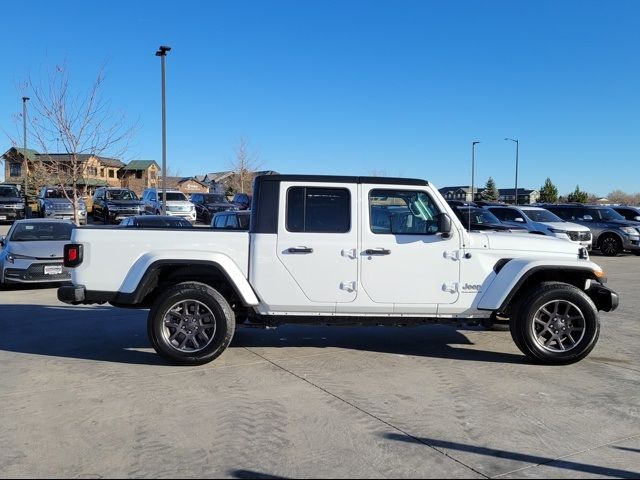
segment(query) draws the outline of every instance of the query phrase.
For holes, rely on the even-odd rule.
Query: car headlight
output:
[[[635,229],[637,228],[629,227],[622,227],[621,230],[626,234],[632,236],[636,236],[639,234],[638,230]]]
[[[17,254],[9,253],[7,256],[7,260],[8,262],[13,264],[17,259],[29,259],[33,257],[31,257]]]
[[[559,229],[551,228],[549,228],[549,231],[553,232],[551,233],[562,234],[568,234],[568,231]]]

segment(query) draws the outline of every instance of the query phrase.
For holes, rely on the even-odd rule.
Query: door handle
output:
[[[367,255],[388,255],[392,252],[388,249],[382,248],[378,248],[374,249],[368,249],[363,252]]]
[[[308,254],[313,253],[313,248],[307,247],[292,247],[288,249],[287,248],[287,252],[291,254]]]

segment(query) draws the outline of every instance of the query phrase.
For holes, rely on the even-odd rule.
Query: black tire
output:
[[[170,287],[163,292],[158,297],[152,306],[148,316],[147,328],[149,339],[153,347],[159,355],[174,364],[181,365],[200,365],[210,362],[219,356],[229,345],[233,336],[235,328],[235,315],[225,298],[216,290],[205,284],[197,282],[184,282]],[[188,336],[175,328],[172,333],[172,327],[165,327],[165,317],[171,309],[182,302],[190,302],[198,304],[209,310],[213,317],[211,322],[206,324],[214,329],[209,342],[200,350],[187,352],[182,350],[170,340],[171,336],[177,335],[175,342],[179,342]],[[195,322],[195,318],[189,321]]]
[[[526,293],[514,306],[510,321],[510,327],[511,335],[515,343],[522,352],[536,363],[555,365],[562,365],[574,363],[586,357],[596,345],[599,336],[600,326],[597,309],[592,300],[581,290],[571,285],[558,282],[545,282]],[[544,334],[553,336],[554,331],[548,330],[542,331],[540,337],[536,333],[536,318],[537,314],[544,317],[543,308],[556,303],[563,305],[569,305],[564,314],[558,314],[556,325],[560,325],[560,318],[571,313],[583,317],[574,324],[582,327],[581,337],[575,340],[575,344],[568,349],[563,351],[563,341],[556,343],[552,340],[546,346],[542,345],[539,339]],[[572,324],[567,324],[570,332]],[[549,316],[549,322],[555,320]],[[556,344],[551,348],[552,342]]]
[[[110,223],[109,220],[109,214],[108,209],[104,208],[103,207],[102,214],[102,220],[105,225]]]
[[[622,241],[615,235],[611,234],[607,234],[600,238],[599,242],[599,246],[600,250],[603,255],[613,257],[618,255],[622,252],[623,248]]]
[[[633,255],[640,256],[640,251],[638,250],[633,250],[631,251]]]

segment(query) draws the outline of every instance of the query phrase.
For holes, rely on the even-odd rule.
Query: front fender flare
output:
[[[508,305],[524,282],[533,275],[544,271],[557,272],[558,281],[562,281],[562,274],[568,272],[584,272],[586,278],[597,279],[594,272],[602,270],[598,265],[590,261],[580,261],[579,265],[575,260],[551,260],[547,259],[534,261],[525,259],[512,259],[505,263],[482,295],[478,303],[478,310],[502,311]]]

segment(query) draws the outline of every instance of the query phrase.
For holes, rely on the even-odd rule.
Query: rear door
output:
[[[279,212],[284,212],[279,218],[277,245],[277,257],[311,303],[346,303],[354,301],[356,297],[358,264],[356,251],[358,242],[357,231],[358,220],[357,201],[357,184],[347,184],[282,182],[280,190]]]

